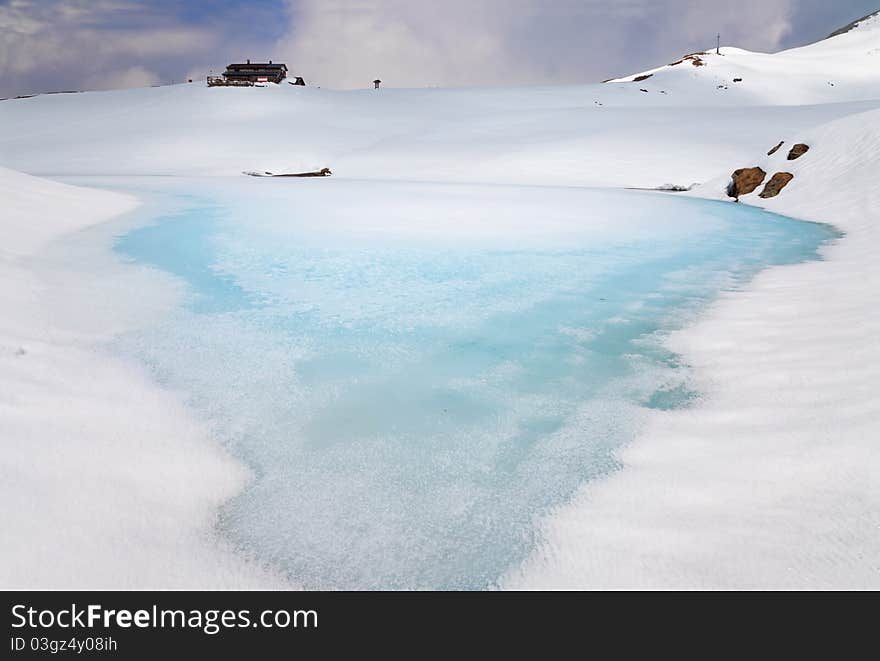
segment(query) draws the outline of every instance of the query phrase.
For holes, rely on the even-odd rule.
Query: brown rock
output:
[[[643,74],[645,75],[636,76],[633,80],[633,82],[639,82],[650,78],[654,75],[652,74]]]
[[[732,175],[732,180],[727,190],[728,195],[738,199],[741,195],[746,195],[754,191],[764,180],[766,176],[766,172],[759,167],[737,169]]]
[[[782,189],[794,178],[793,174],[786,172],[776,172],[767,183],[759,196],[760,197],[765,199],[777,196]]]
[[[788,155],[787,160],[794,160],[798,158],[808,151],[810,147],[807,145],[802,143],[798,143],[793,146]]]
[[[701,51],[699,52],[691,53],[684,56],[681,59],[671,63],[667,66],[675,66],[684,62],[685,61],[689,61],[695,66],[704,66],[704,62],[700,56],[708,53],[705,51]]]
[[[780,141],[777,145],[767,152],[767,155],[770,156],[777,152],[781,147],[784,143],[784,141]]]

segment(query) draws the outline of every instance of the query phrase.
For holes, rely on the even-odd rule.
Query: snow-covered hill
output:
[[[638,83],[523,88],[332,91],[284,84],[262,88],[208,88],[201,83],[134,90],[51,95],[0,102],[0,165],[36,174],[240,175],[243,170],[302,171],[328,166],[337,177],[559,185],[600,185],[650,187],[670,183],[688,186],[778,143],[783,133],[806,129],[834,119],[880,106],[880,22],[873,18],[848,33],[810,46],[770,56],[725,48],[723,56],[702,56],[706,66],[694,67],[689,61],[657,70],[652,78]]]
[[[690,98],[702,103],[716,103],[720,105],[797,105],[874,99],[878,98],[878,71],[880,67],[880,12],[864,19],[843,33],[809,45],[773,54],[751,52],[737,48],[723,47],[718,55],[714,49],[688,55],[674,63],[610,81],[609,85],[632,84],[647,91],[648,95],[664,94],[672,99]]]

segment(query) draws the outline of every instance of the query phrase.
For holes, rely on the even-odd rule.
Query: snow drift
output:
[[[123,195],[63,185],[0,169],[4,243],[0,258],[0,430],[3,445],[0,454],[0,524],[4,529],[0,582],[6,589],[67,588],[249,587],[282,585],[223,548],[212,531],[217,507],[244,485],[248,472],[214,445],[205,431],[171,395],[158,390],[145,373],[131,365],[122,365],[94,347],[98,341],[119,332],[138,316],[153,312],[148,305],[132,311],[109,309],[101,299],[111,281],[120,292],[139,290],[142,274],[120,269],[92,245],[70,252],[77,231],[133,209],[136,200]],[[66,249],[55,252],[52,242],[64,239]]]

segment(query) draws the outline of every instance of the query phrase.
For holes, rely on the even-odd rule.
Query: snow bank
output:
[[[240,587],[280,585],[220,544],[211,531],[217,507],[247,481],[247,471],[218,449],[173,396],[158,390],[146,375],[103,354],[96,343],[119,329],[127,313],[93,296],[110,280],[122,292],[143,291],[139,273],[104,262],[99,249],[83,246],[77,257],[90,268],[88,275],[53,249],[53,239],[76,243],[72,233],[134,208],[133,198],[54,183],[0,169],[4,240],[0,257],[0,344],[0,526],[6,531],[0,544],[0,584],[5,588],[79,588]],[[153,314],[166,303],[157,299],[136,314]]]
[[[45,96],[0,102],[0,126],[16,127],[0,132],[0,164],[35,175],[224,175],[240,177],[243,171],[301,172],[330,167],[336,178],[548,185],[653,187],[668,183],[688,185],[764,149],[787,130],[804,130],[846,115],[880,107],[878,100],[852,101],[842,95],[839,103],[790,107],[783,94],[761,106],[718,105],[714,88],[673,95],[643,94],[637,85],[592,85],[533,88],[337,91],[281,85],[262,88],[210,88],[195,84],[158,88]]]
[[[0,167],[0,197],[3,201],[3,222],[4,240],[2,249],[6,256],[30,254],[57,238],[93,223],[98,222],[133,209],[136,203],[135,199],[123,195],[73,187],[36,178]]]
[[[802,141],[812,148],[797,161],[786,161],[787,148],[757,163],[770,173],[785,168],[796,176],[778,198],[764,201],[753,194],[742,199],[780,213],[820,221],[831,221],[847,235],[825,251],[826,260],[764,271],[746,290],[726,294],[697,325],[673,336],[669,343],[700,374],[699,390],[708,394],[696,409],[657,413],[644,435],[621,455],[624,469],[606,481],[586,486],[577,498],[545,521],[543,542],[527,563],[508,577],[507,585],[518,587],[788,587],[853,588],[880,587],[880,402],[875,391],[880,380],[880,314],[877,304],[880,276],[877,248],[880,242],[880,112],[871,112],[830,123],[812,132],[787,134],[787,145]],[[727,176],[703,187],[709,193],[722,198]]]

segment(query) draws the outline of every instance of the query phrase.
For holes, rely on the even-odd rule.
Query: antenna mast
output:
[[[717,39],[716,44],[717,42],[716,49],[716,54],[720,55],[720,34],[721,33],[717,34]]]

